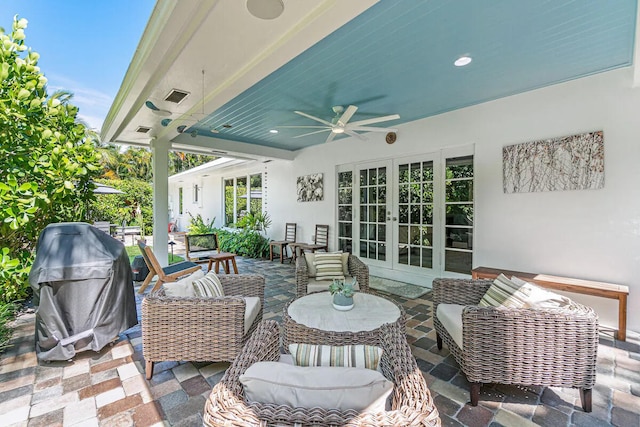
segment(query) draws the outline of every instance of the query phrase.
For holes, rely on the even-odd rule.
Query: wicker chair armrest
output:
[[[382,343],[383,351],[388,354],[391,372],[384,374],[394,382],[394,390],[392,402],[392,409],[401,413],[413,420],[411,425],[439,425],[439,415],[423,375],[419,368],[404,334],[400,329],[391,325],[383,325]]]
[[[433,291],[434,313],[439,303],[467,305],[477,305],[493,282],[488,280],[457,279],[443,278],[437,278],[433,280]]]
[[[218,426],[242,420],[248,425],[259,425],[259,420],[255,412],[250,409],[244,399],[242,386],[238,378],[253,364],[262,361],[277,361],[279,357],[279,327],[277,322],[273,320],[263,320],[246,343],[240,353],[226,371],[219,383],[215,385],[206,403],[203,417],[205,426]]]
[[[470,381],[506,383],[543,384],[564,384],[568,386],[590,388],[595,384],[595,370],[598,342],[598,317],[591,308],[575,303],[568,309],[515,309],[469,306],[464,309],[462,317],[463,326],[464,362],[463,369]],[[555,380],[555,376],[563,378]],[[534,377],[537,381],[529,380]]]
[[[260,297],[264,305],[264,299],[265,279],[263,276],[254,274],[245,274],[233,275],[222,275],[218,276],[222,285],[225,295],[233,295],[253,297]]]
[[[298,297],[303,296],[307,294],[307,288],[309,281],[309,274],[307,265],[306,260],[303,253],[302,255],[296,258],[296,270],[295,274],[296,280],[296,296]]]
[[[352,277],[356,277],[361,291],[369,292],[369,269],[367,265],[359,258],[353,254],[349,254],[348,261],[348,269],[349,273]]]

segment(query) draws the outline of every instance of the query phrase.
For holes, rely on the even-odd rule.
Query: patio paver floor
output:
[[[19,316],[14,323],[13,343],[0,358],[0,426],[201,426],[203,406],[212,386],[218,383],[229,363],[164,362],[156,364],[154,378],[150,381],[145,381],[140,326],[135,327],[122,334],[118,342],[98,352],[81,352],[70,362],[38,362],[34,349],[35,313],[28,312]],[[388,296],[403,304],[407,314],[407,336],[440,413],[443,426],[522,426],[533,425],[556,426],[640,426],[640,336],[630,332],[627,342],[614,341],[610,334],[602,333],[598,352],[597,381],[593,394],[593,412],[588,414],[581,411],[578,391],[572,389],[494,385],[483,387],[479,407],[468,406],[468,383],[446,349],[437,350],[432,322],[432,304],[429,293],[420,299],[408,300],[392,295]],[[283,307],[294,295],[295,282],[293,265],[238,257],[240,273],[257,273],[266,276],[266,304],[264,318],[280,320]],[[136,294],[138,306],[142,297]]]

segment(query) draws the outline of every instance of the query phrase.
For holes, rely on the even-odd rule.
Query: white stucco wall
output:
[[[347,139],[302,150],[293,162],[277,161],[249,166],[256,171],[268,171],[267,209],[274,222],[269,234],[275,238],[282,238],[285,222],[297,222],[299,240],[309,241],[316,223],[330,224],[332,245],[335,249],[335,165],[433,152],[443,148],[473,144],[475,148],[475,203],[474,266],[488,266],[559,275],[624,284],[630,287],[628,327],[633,331],[640,330],[640,232],[640,89],[632,89],[632,69],[622,69],[498,100],[402,125],[395,145],[384,143],[384,134],[368,134],[369,141]],[[574,134],[603,129],[605,144],[605,188],[600,190],[504,194],[502,183],[502,148],[506,145]],[[320,202],[297,203],[295,177],[318,172],[324,173],[325,200]],[[605,325],[617,325],[617,301],[571,294],[572,298],[595,307]],[[221,192],[222,182],[212,179],[206,191]]]

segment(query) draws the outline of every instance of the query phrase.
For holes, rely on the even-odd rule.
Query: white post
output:
[[[169,145],[168,141],[159,140],[155,140],[151,142],[152,152],[153,190],[153,251],[160,264],[164,267],[168,265],[168,171],[169,167],[168,156],[168,151]]]

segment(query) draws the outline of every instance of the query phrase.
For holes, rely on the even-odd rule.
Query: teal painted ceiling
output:
[[[325,142],[328,132],[297,138],[292,137],[314,130],[281,128],[277,126],[310,126],[319,124],[292,112],[298,110],[330,121],[334,116],[331,106],[352,104],[360,107],[351,121],[398,113],[401,119],[372,125],[390,127],[472,105],[632,64],[637,1],[633,0],[532,1],[528,0],[382,0],[371,8],[227,103],[191,128],[202,135],[291,150],[296,150]],[[473,60],[467,67],[454,67],[453,62],[462,55],[472,56]],[[270,129],[279,129],[279,134],[269,133]]]

